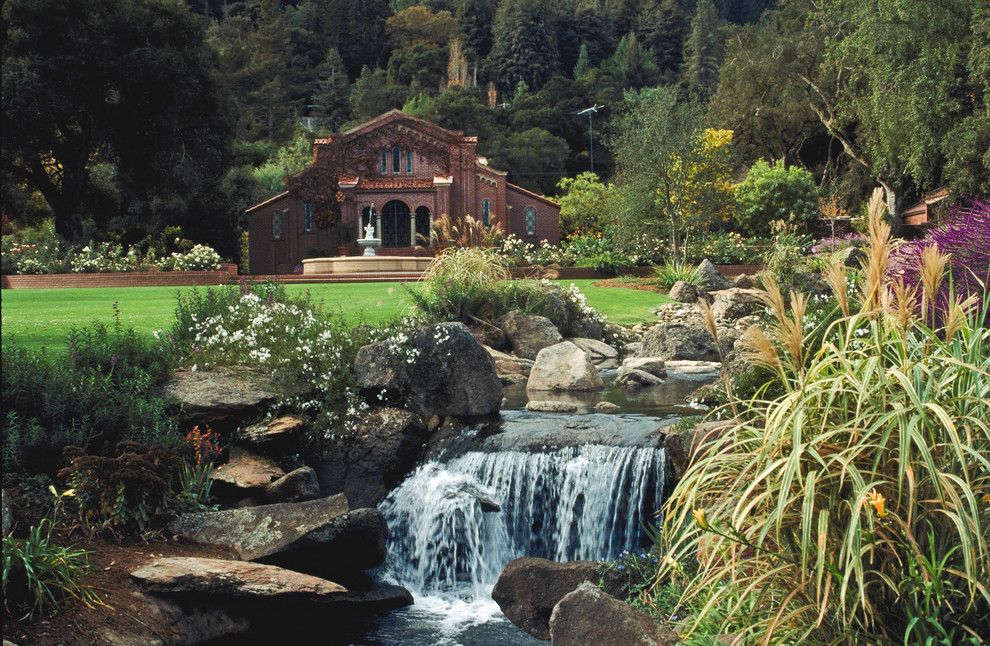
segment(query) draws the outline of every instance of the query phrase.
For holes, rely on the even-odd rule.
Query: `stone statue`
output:
[[[373,223],[369,222],[365,229],[365,239],[370,240],[375,239],[375,228]]]

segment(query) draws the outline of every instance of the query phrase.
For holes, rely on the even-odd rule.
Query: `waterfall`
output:
[[[444,463],[430,462],[418,468],[379,505],[390,525],[388,575],[417,596],[454,598],[467,601],[486,599],[504,565],[518,556],[536,556],[560,561],[580,559],[601,560],[617,556],[623,549],[636,549],[642,541],[642,527],[662,500],[665,458],[663,449],[587,445],[542,452],[469,452]]]

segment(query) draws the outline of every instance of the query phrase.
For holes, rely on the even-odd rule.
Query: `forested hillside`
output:
[[[875,181],[887,187],[894,209],[918,193],[947,183],[960,193],[987,191],[990,172],[990,12],[982,0],[950,0],[937,6],[924,0],[781,0],[435,0],[419,3],[402,0],[8,0],[3,8],[4,215],[22,225],[53,216],[60,235],[73,242],[112,232],[126,243],[177,224],[187,237],[209,243],[235,257],[245,206],[280,189],[282,176],[306,165],[313,136],[345,128],[394,107],[479,137],[479,152],[523,186],[553,195],[560,179],[590,169],[588,119],[575,113],[594,105],[603,106],[594,117],[595,171],[605,179],[613,176],[621,142],[632,140],[616,126],[642,99],[641,89],[665,85],[709,127],[734,131],[730,176],[736,180],[759,158],[780,159],[809,168],[828,193],[852,206]],[[646,186],[636,208],[654,209]]]

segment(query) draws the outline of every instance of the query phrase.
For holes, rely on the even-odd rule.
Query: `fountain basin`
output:
[[[432,260],[431,256],[416,257],[394,256],[379,256],[349,256],[303,259],[303,275],[328,274],[385,273],[390,272],[420,273],[426,270]]]

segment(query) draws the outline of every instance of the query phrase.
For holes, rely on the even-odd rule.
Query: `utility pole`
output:
[[[587,114],[589,121],[589,146],[590,168],[591,172],[594,173],[594,162],[593,139],[593,122],[592,124],[593,115],[600,109],[606,106],[594,104],[593,106],[580,111],[574,114],[579,116]]]

